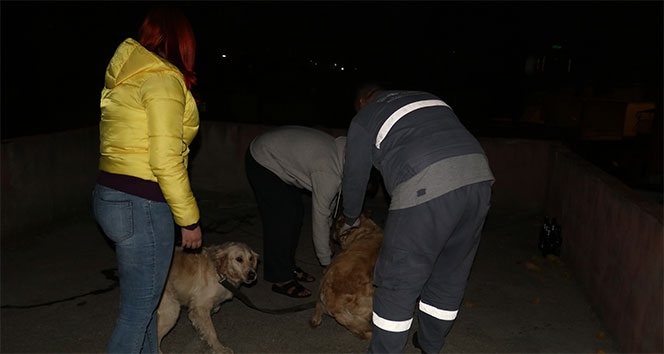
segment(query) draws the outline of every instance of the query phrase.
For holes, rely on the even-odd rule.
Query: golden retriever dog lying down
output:
[[[373,279],[373,273],[383,236],[382,229],[371,220],[368,216],[363,214],[360,218],[359,227],[351,229],[341,236],[338,231],[344,223],[343,215],[337,219],[332,238],[340,242],[342,251],[333,257],[331,264],[326,267],[322,277],[315,312],[310,321],[311,328],[321,325],[321,318],[323,313],[328,314],[358,337],[366,340],[371,338],[372,297],[374,292]]]
[[[158,340],[160,344],[165,335],[173,328],[179,316],[181,305],[189,308],[189,319],[215,353],[232,353],[233,351],[220,343],[211,320],[211,313],[215,313],[219,310],[221,303],[232,298],[233,294],[220,284],[220,279],[226,278],[234,287],[239,287],[242,283],[249,284],[257,279],[256,269],[259,255],[244,243],[238,242],[227,242],[220,245],[203,247],[199,253],[185,253],[180,246],[176,248],[162,299],[158,308]]]

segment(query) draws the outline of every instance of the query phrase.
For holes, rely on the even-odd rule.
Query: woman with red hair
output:
[[[199,248],[203,242],[199,221],[199,210],[190,186],[187,170],[189,147],[199,128],[198,109],[190,90],[196,80],[193,69],[195,57],[195,39],[190,23],[182,13],[173,9],[156,9],[149,12],[139,30],[138,40],[129,38],[119,45],[109,63],[105,75],[105,85],[101,94],[100,144],[99,176],[93,194],[93,207],[95,218],[108,238],[114,242],[118,264],[121,296],[119,317],[107,348],[109,353],[157,353],[157,309],[170,266],[174,243],[174,221],[181,230],[183,248]]]

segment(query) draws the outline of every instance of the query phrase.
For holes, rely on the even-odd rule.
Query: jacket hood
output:
[[[138,74],[146,72],[167,71],[174,71],[181,74],[178,68],[166,60],[145,48],[138,42],[132,38],[128,38],[120,44],[116,50],[107,67],[105,77],[105,88],[113,88],[119,85],[125,81]]]

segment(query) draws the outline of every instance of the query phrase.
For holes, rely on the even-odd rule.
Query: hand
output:
[[[194,230],[189,230],[183,227],[181,228],[182,236],[182,248],[189,248],[194,249],[199,248],[202,244],[202,232],[199,224]]]
[[[360,222],[360,218],[357,218],[355,222],[351,225],[349,225],[345,223],[344,224],[341,228],[339,232],[339,235],[342,235],[348,232],[351,228],[355,228],[359,227]]]

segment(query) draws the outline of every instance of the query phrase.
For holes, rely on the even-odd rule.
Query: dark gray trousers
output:
[[[463,297],[473,261],[480,241],[481,232],[490,206],[491,182],[480,182],[457,189],[425,203],[406,209],[390,210],[384,230],[384,239],[374,273],[374,282],[377,287],[373,299],[373,333],[369,348],[369,353],[402,353],[408,338],[408,333],[415,309],[419,307],[418,316],[418,339],[423,350],[428,353],[437,353],[442,349],[445,337],[451,328]],[[422,302],[428,311],[422,311]]]
[[[245,156],[245,165],[247,176],[256,198],[262,222],[263,236],[263,253],[260,258],[263,262],[264,280],[271,282],[283,282],[294,278],[293,271],[295,267],[295,254],[299,239],[304,213],[302,198],[302,190],[286,183],[268,169],[256,162],[248,150]]]

